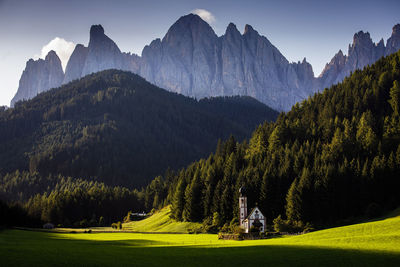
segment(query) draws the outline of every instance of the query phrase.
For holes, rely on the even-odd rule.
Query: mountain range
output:
[[[54,51],[49,52],[45,59],[29,60],[20,79],[18,91],[11,102],[11,107],[19,100],[29,99],[44,91],[83,77],[88,74],[108,69],[117,69],[130,71],[141,76],[150,82],[165,89],[198,99],[213,96],[247,95],[255,98],[276,110],[287,111],[296,103],[323,89],[341,81],[352,72],[371,64],[383,56],[388,55],[400,49],[400,24],[395,25],[391,36],[387,41],[385,46],[383,39],[375,45],[368,32],[360,31],[354,35],[353,42],[349,47],[347,56],[340,50],[326,66],[319,77],[315,77],[312,67],[305,59],[301,62],[290,63],[266,37],[262,36],[250,25],[246,25],[242,35],[233,23],[229,24],[224,35],[218,37],[209,25],[197,15],[189,14],[178,19],[169,29],[163,39],[156,39],[142,49],[142,56],[121,52],[117,45],[106,35],[101,25],[93,25],[90,30],[90,40],[87,47],[81,44],[76,45],[64,73],[59,59]]]

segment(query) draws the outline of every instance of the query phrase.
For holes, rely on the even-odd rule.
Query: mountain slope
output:
[[[98,179],[112,185],[142,186],[153,177],[164,172],[168,167],[179,168],[209,153],[216,144],[219,138],[226,139],[231,134],[240,139],[247,137],[255,126],[266,120],[275,120],[277,113],[254,99],[237,97],[229,98],[216,98],[205,100],[199,102],[181,95],[171,93],[152,85],[137,75],[127,72],[111,70],[91,75],[61,87],[41,94],[29,101],[18,103],[14,109],[8,109],[0,114],[0,172],[6,173],[17,169],[67,175],[77,177]],[[227,116],[231,114],[245,114],[245,116]]]
[[[257,204],[270,223],[280,215],[292,229],[303,229],[308,222],[320,227],[340,223],[345,223],[357,216],[373,217],[386,210],[390,210],[400,206],[400,198],[397,190],[400,186],[400,91],[400,51],[360,71],[355,72],[341,83],[294,106],[290,112],[281,114],[275,123],[266,123],[255,130],[249,143],[238,143],[231,138],[218,146],[215,153],[190,165],[172,178],[153,180],[146,189],[147,209],[157,208],[167,203],[172,203],[172,214],[175,219],[187,221],[213,221],[218,218],[218,226],[238,220],[238,206],[239,187],[246,186],[249,209]]]

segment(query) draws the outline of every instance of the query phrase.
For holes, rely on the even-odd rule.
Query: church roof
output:
[[[244,219],[246,220],[251,216],[256,209],[258,209],[261,215],[263,215],[265,217],[262,213],[260,209],[259,210],[258,206],[256,206],[249,212],[251,213],[248,213],[247,217]]]

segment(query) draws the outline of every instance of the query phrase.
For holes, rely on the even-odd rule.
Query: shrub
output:
[[[273,226],[275,231],[278,232],[286,232],[288,229],[286,221],[281,218],[281,215],[278,216],[278,217],[273,220]]]
[[[84,220],[80,221],[79,226],[83,228],[85,228],[89,226],[89,221],[88,223],[87,219],[82,219]]]

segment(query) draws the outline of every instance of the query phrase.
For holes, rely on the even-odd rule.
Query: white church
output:
[[[245,189],[246,188],[242,187],[239,190],[240,195],[239,200],[239,215],[240,227],[242,227],[245,231],[245,233],[249,233],[252,227],[256,229],[260,232],[265,232],[266,224],[266,219],[257,206],[252,209],[248,215],[247,210],[247,199]]]

